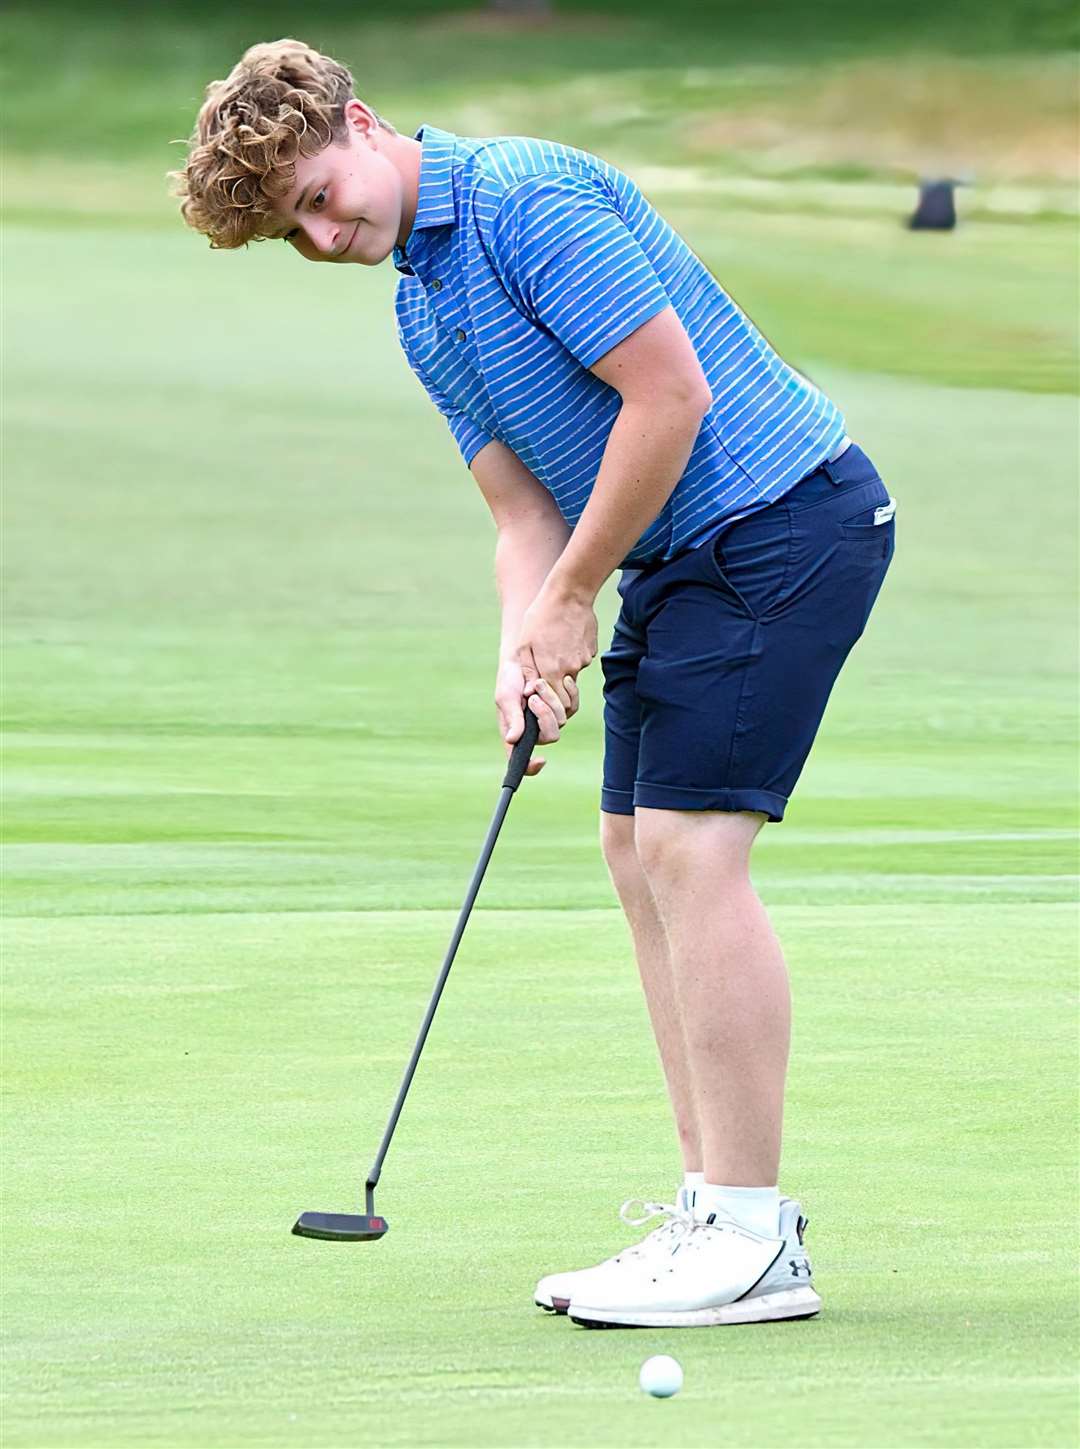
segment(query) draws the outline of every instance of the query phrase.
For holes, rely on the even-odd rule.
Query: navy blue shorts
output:
[[[625,571],[617,589],[623,600],[610,650],[603,654],[605,746],[601,810],[631,815],[636,807],[761,812],[778,822],[808,755],[838,673],[865,626],[893,555],[895,527],[889,492],[864,452],[853,444],[835,462],[822,464],[779,500],[724,527],[709,541],[668,560]]]

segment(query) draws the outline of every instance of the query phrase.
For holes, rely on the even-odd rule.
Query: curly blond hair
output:
[[[298,158],[315,156],[332,143],[345,144],[347,132],[343,108],[353,96],[353,77],[346,67],[297,40],[286,38],[250,47],[225,80],[210,82],[191,137],[185,167],[168,173],[171,194],[181,198],[181,214],[188,225],[209,237],[211,249],[234,249],[268,237],[278,227],[274,207],[293,189]],[[376,116],[380,127],[396,135],[392,124]]]

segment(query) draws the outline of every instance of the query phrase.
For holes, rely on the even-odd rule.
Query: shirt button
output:
[[[466,335],[464,331],[460,329],[455,331],[455,340],[460,343],[464,342],[466,339]]]
[[[430,285],[432,291],[436,292],[441,291],[443,284],[441,280],[437,279],[433,279]]]

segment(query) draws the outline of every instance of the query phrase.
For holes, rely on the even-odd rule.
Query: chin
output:
[[[362,267],[374,267],[386,260],[395,247],[393,241],[387,246],[374,236],[357,235],[349,247],[349,255],[343,257],[342,261],[354,262]]]
[[[362,255],[357,255],[356,260],[367,266],[374,266],[379,265],[386,261],[392,254],[395,244],[393,240],[387,242],[380,240],[377,245],[369,246]]]

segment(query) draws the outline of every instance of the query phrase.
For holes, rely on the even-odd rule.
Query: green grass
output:
[[[1061,1151],[1072,1106],[1068,906],[929,904],[915,890],[902,905],[781,907],[775,915],[792,964],[798,1012],[783,1182],[801,1194],[826,1312],[812,1324],[694,1333],[590,1334],[533,1310],[529,1290],[540,1271],[612,1251],[620,1193],[669,1190],[675,1168],[660,1084],[621,925],[612,910],[482,910],[473,922],[394,1146],[378,1202],[392,1229],[382,1244],[351,1248],[297,1241],[286,1231],[299,1207],[348,1208],[379,1132],[453,919],[415,886],[408,911],[303,913],[286,891],[274,911],[14,920],[8,948],[21,964],[7,1029],[28,1064],[14,1081],[7,1174],[18,1223],[9,1230],[8,1445],[606,1445],[1069,1445],[1074,1417],[1072,1310],[1061,1231],[1072,1178]],[[658,1350],[676,1353],[687,1371],[684,1393],[666,1408],[642,1399],[635,1382],[640,1360]],[[496,876],[516,875],[528,901],[527,841],[539,824],[525,797]],[[416,805],[410,823],[415,838],[428,814]]]
[[[750,210],[898,221],[912,209],[916,181],[922,175],[956,175],[971,182],[960,203],[965,219],[1075,222],[1080,208],[1075,180],[1075,139],[1080,103],[1075,48],[1080,42],[1073,8],[1053,0],[875,6],[837,0],[827,10],[776,0],[766,6],[702,5],[676,0],[661,16],[646,3],[558,4],[549,23],[516,22],[485,7],[427,3],[412,7],[404,24],[388,5],[295,4],[104,6],[92,18],[63,0],[9,6],[0,56],[5,97],[3,215],[24,224],[177,228],[177,207],[166,191],[165,172],[180,166],[206,84],[227,74],[249,44],[293,33],[350,65],[358,92],[408,135],[427,119],[468,135],[511,133],[545,136],[594,151],[641,176],[646,191],[676,192],[716,214]],[[57,116],[79,118],[58,131]]]
[[[283,248],[214,255],[183,233],[9,229],[6,542],[7,1391],[10,1446],[455,1444],[1066,1445],[1072,1440],[1076,1314],[1062,1242],[1073,1178],[1074,748],[1072,713],[1073,399],[1028,390],[1043,364],[1034,347],[996,355],[993,389],[942,385],[940,357],[917,380],[902,319],[920,291],[947,299],[955,371],[978,355],[1000,274],[1048,236],[1041,228],[974,228],[949,247],[869,224],[846,238],[828,217],[799,223],[807,274],[849,271],[872,340],[861,341],[852,311],[794,306],[793,231],[788,219],[746,212],[733,228],[671,212],[781,344],[837,395],[899,498],[899,553],[870,628],[843,675],[785,823],[764,832],[755,873],[791,960],[796,1016],[782,1185],[803,1197],[826,1313],[813,1324],[740,1333],[588,1335],[531,1310],[534,1277],[614,1250],[622,1195],[669,1193],[678,1163],[627,938],[597,846],[600,671],[585,672],[581,715],[515,803],[394,1146],[380,1203],[394,1227],[383,1245],[351,1251],[297,1241],[286,1230],[300,1207],[349,1207],[378,1137],[497,793],[501,756],[489,705],[497,630],[487,509],[395,349],[390,274],[307,269]],[[639,1396],[636,1366],[658,1349],[684,1361],[686,1389],[665,1409]],[[1054,334],[1062,319],[1032,288],[1028,337]],[[598,605],[603,637],[618,602],[610,585]]]
[[[703,163],[673,130],[685,52],[747,85],[739,116],[758,125],[765,11],[725,11],[714,36],[660,31],[628,6],[603,45],[592,108],[579,106],[565,38],[455,35],[365,8],[371,26],[322,9],[315,29],[365,40],[410,120],[526,119],[638,169],[653,199],[785,354],[833,393],[898,498],[898,554],[867,632],[844,671],[784,823],[762,833],[754,873],[790,960],[795,1014],[781,1187],[803,1201],[825,1313],[812,1323],[697,1333],[587,1334],[532,1310],[534,1278],[615,1251],[621,1198],[672,1192],[678,1158],[629,941],[597,844],[601,729],[599,664],[582,674],[582,711],[513,805],[393,1146],[378,1204],[393,1226],[384,1244],[348,1250],[288,1235],[299,1208],[348,1209],[371,1160],[494,804],[503,765],[491,701],[498,633],[490,515],[395,345],[391,270],[307,268],[283,247],[216,255],[181,228],[163,192],[161,138],[189,128],[196,84],[223,73],[254,13],[131,9],[122,34],[47,5],[8,11],[8,63],[18,72],[5,171],[4,487],[5,1449],[418,1445],[1069,1449],[1076,1441],[1076,795],[1076,225],[1032,169],[1012,200],[964,193],[965,225],[949,237],[907,234],[868,133],[864,179],[830,177],[821,155]],[[970,8],[918,5],[898,38],[885,7],[838,8],[827,79],[844,81],[837,55],[959,44]],[[1018,47],[1060,40],[1062,11],[985,6],[963,106]],[[663,1406],[637,1392],[640,1360],[663,1350],[684,1363],[684,1392]],[[608,107],[654,62],[657,143]],[[87,110],[61,155],[39,127],[63,97]],[[796,11],[771,9],[789,27],[782,81],[811,60]],[[612,580],[597,603],[603,644],[618,605]],[[32,56],[57,56],[32,97]],[[258,11],[287,34],[300,11]]]
[[[645,0],[557,3],[550,24],[514,24],[479,4],[413,4],[406,23],[387,0],[363,6],[323,1],[313,7],[273,0],[224,7],[201,0],[144,5],[111,3],[88,11],[65,0],[18,0],[6,7],[3,46],[4,148],[18,156],[176,164],[167,142],[188,136],[208,81],[225,76],[249,45],[292,34],[349,65],[359,93],[402,128],[438,112],[470,134],[519,129],[596,147],[683,162],[711,121],[745,111],[779,113],[789,129],[823,126],[836,146],[837,116],[819,116],[823,99],[843,117],[845,162],[869,160],[872,170],[918,170],[934,157],[926,142],[947,144],[941,163],[995,176],[1019,142],[1027,139],[1026,165],[1038,172],[1052,143],[1065,155],[1059,174],[1069,184],[1078,100],[1073,51],[1080,43],[1080,22],[1066,0],[910,0],[902,7],[838,0],[823,9],[787,0],[756,6],[676,0],[660,12]],[[743,147],[726,135],[701,148],[704,163],[753,169],[775,148],[756,134]],[[910,131],[920,145],[883,156],[880,142],[864,157],[847,157],[852,135],[870,141],[883,125],[892,141]],[[845,104],[848,71],[854,67],[855,89]],[[827,153],[800,164],[827,165]]]

